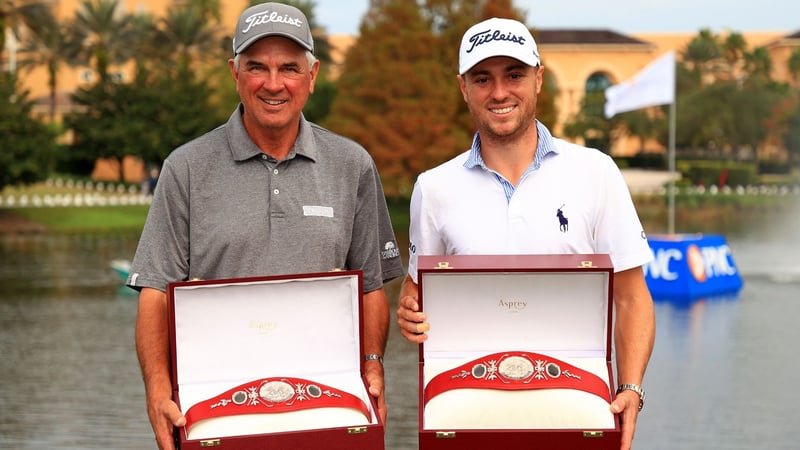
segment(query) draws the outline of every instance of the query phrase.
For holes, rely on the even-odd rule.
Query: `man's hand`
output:
[[[621,432],[621,450],[628,450],[631,448],[638,416],[639,398],[635,392],[628,390],[624,390],[618,394],[610,407],[613,414],[620,414],[620,419],[622,427]]]
[[[174,427],[183,427],[187,421],[172,398],[148,399],[148,414],[155,436],[156,441],[159,449],[164,450],[175,450],[173,431]]]
[[[370,360],[365,363],[365,375],[368,385],[369,394],[375,398],[378,410],[378,415],[385,427],[387,417],[387,408],[385,400],[385,395],[384,372],[382,363],[376,360]]]
[[[397,322],[402,335],[408,340],[413,343],[419,343],[424,342],[427,338],[426,332],[430,329],[425,313],[420,311],[418,300],[418,287],[408,275],[407,275],[403,282],[397,312]]]

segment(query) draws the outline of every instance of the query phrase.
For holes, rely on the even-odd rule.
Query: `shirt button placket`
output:
[[[270,160],[269,156],[265,154],[260,155],[264,161],[271,162],[268,160]],[[276,167],[271,169],[271,170],[274,175],[278,175],[280,170]],[[281,191],[277,188],[273,188],[273,191],[272,191],[274,195],[278,195]]]

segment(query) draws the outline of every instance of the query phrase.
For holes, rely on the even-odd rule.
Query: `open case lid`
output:
[[[360,271],[335,272],[238,279],[197,281],[173,283],[168,288],[173,366],[173,388],[194,383],[234,382],[274,376],[309,376],[333,373],[360,373],[362,348],[361,311],[362,275]]]
[[[431,326],[426,342],[420,345],[420,363],[431,357],[462,357],[514,350],[539,352],[568,357],[603,357],[610,362],[613,267],[608,255],[594,254],[590,255],[468,255],[420,256],[418,266],[419,302]]]

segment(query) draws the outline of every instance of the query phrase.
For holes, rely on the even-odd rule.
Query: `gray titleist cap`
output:
[[[258,40],[270,36],[280,36],[291,39],[305,49],[313,52],[314,48],[312,34],[305,15],[297,8],[279,3],[263,3],[251,7],[245,10],[238,19],[233,41],[233,49],[234,55],[241,53]]]

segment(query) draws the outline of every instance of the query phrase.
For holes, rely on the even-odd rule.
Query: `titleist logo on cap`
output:
[[[489,29],[472,35],[469,39],[471,46],[465,51],[470,54],[474,48],[478,46],[495,41],[505,41],[518,44],[524,46],[526,41],[525,37],[516,35],[511,32],[504,33],[500,30],[493,30]]]
[[[295,26],[299,28],[303,26],[303,21],[299,18],[292,17],[287,14],[282,15],[276,12],[266,11],[254,14],[245,18],[243,22],[248,25],[241,30],[242,33],[247,33],[252,28],[256,26],[268,23],[281,23]]]

